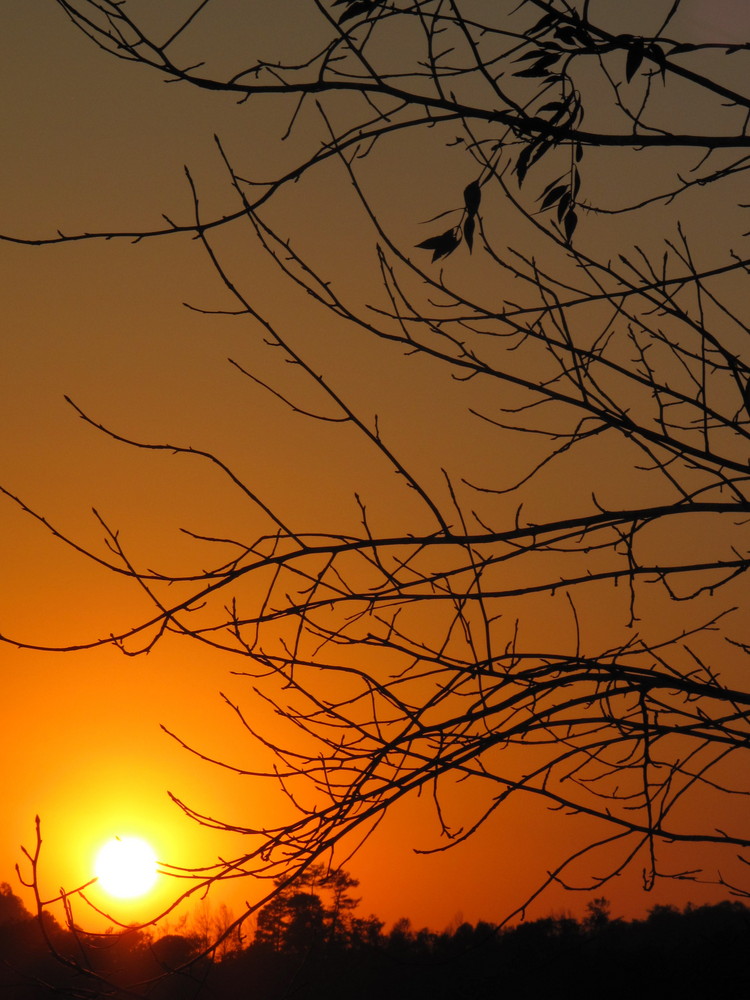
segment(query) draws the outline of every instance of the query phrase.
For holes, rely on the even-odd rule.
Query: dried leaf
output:
[[[572,200],[570,192],[566,191],[561,198],[557,210],[558,221],[562,221],[563,218],[571,205]]]
[[[537,48],[525,53],[514,60],[516,62],[526,62],[534,60],[545,55],[546,54],[546,50],[542,48]]]
[[[532,35],[542,33],[558,21],[560,16],[557,12],[553,11],[545,14],[536,23],[532,28],[527,31],[527,35],[531,36]]]
[[[560,175],[548,183],[544,188],[540,196],[540,199],[544,198],[555,186],[560,186],[562,181],[566,177],[566,173]],[[564,187],[567,185],[561,185]]]
[[[567,185],[556,185],[545,194],[543,196],[540,208],[541,212],[547,210],[559,201],[563,195],[568,193],[568,189]]]
[[[475,229],[475,219],[474,215],[469,215],[465,221],[463,229],[463,235],[470,252],[473,250],[473,240]]]
[[[644,49],[642,40],[636,39],[628,50],[625,72],[627,82],[630,82],[640,66],[644,57]]]
[[[537,77],[546,77],[552,65],[558,61],[561,53],[555,52],[545,54],[541,57],[531,66],[525,69],[515,72],[513,76],[520,77],[530,78]]]
[[[540,114],[544,112],[552,111],[557,113],[561,113],[565,109],[566,105],[564,102],[558,101],[554,101],[546,104],[539,108],[537,113]]]
[[[481,197],[481,188],[478,180],[475,180],[466,187],[463,194],[466,211],[472,216],[476,214],[480,205]]]
[[[667,69],[666,60],[666,56],[662,48],[658,44],[652,43],[647,50],[648,55],[658,64],[660,73],[664,77]]]
[[[548,137],[539,137],[521,150],[516,163],[515,172],[518,174],[519,186],[521,186],[529,168],[541,158],[554,145],[555,139]]]
[[[432,262],[448,255],[454,251],[459,244],[459,236],[455,229],[449,229],[438,236],[429,238],[415,246],[419,248],[433,251]]]
[[[518,179],[519,187],[523,184],[529,165],[529,161],[533,146],[529,145],[522,149],[516,162],[515,171],[517,173]]]
[[[346,21],[363,14],[369,13],[377,4],[378,0],[335,0],[333,6],[339,6],[347,3],[347,8],[341,15],[338,20],[338,24],[342,24]]]
[[[570,25],[559,25],[555,31],[555,36],[565,44],[571,45],[575,41],[577,36],[576,29]]]
[[[675,55],[695,51],[698,47],[697,45],[690,43],[680,43],[672,45],[670,51],[670,55]],[[727,50],[727,54],[731,54],[730,50]]]
[[[578,218],[575,211],[572,207],[566,215],[564,221],[564,229],[567,243],[570,243],[578,222]]]

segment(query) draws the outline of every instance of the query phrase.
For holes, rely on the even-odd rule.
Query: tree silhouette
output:
[[[237,142],[217,145],[235,201],[223,214],[208,215],[189,170],[190,218],[135,230],[5,238],[35,245],[94,239],[192,237],[201,243],[223,296],[220,306],[190,305],[211,317],[232,315],[289,365],[271,377],[236,358],[232,369],[276,411],[296,414],[324,455],[341,456],[326,471],[338,493],[316,525],[293,504],[271,502],[261,481],[235,469],[221,453],[170,441],[141,441],[70,404],[94,429],[138,448],[194,457],[228,478],[244,499],[251,538],[193,532],[216,549],[214,564],[181,575],[134,564],[115,528],[102,521],[109,553],[88,552],[151,596],[154,612],[113,637],[75,643],[82,650],[108,641],[132,656],[177,633],[241,658],[239,673],[254,679],[258,698],[286,722],[288,738],[257,731],[248,707],[227,701],[240,726],[276,759],[266,774],[231,766],[287,790],[291,815],[273,830],[225,821],[249,836],[247,853],[193,873],[200,886],[225,876],[262,875],[285,887],[352,835],[365,835],[401,798],[424,791],[433,796],[442,850],[461,842],[518,796],[583,820],[581,838],[539,882],[600,887],[631,865],[643,870],[645,888],[664,878],[712,880],[737,893],[750,836],[746,821],[748,722],[746,595],[750,398],[743,189],[750,154],[747,40],[699,31],[681,0],[601,9],[584,0],[467,5],[457,0],[384,0],[298,4],[306,50],[290,42],[280,15],[275,48],[232,66],[201,26],[213,6],[202,2],[158,31],[136,5],[108,0],[57,0],[73,24],[105,51],[187,86],[270,107],[287,116],[286,165],[270,178],[254,174]],[[290,301],[305,304],[305,337],[264,300],[259,260],[286,279]],[[288,206],[297,185],[327,209],[330,233],[302,218],[290,237]],[[239,227],[254,240],[253,267],[245,266],[225,234]],[[196,821],[220,827],[226,822],[175,800]],[[474,814],[456,796],[460,785],[473,789]],[[356,483],[367,467],[376,469],[377,486]],[[361,351],[368,377],[349,363]],[[336,499],[342,490],[353,497],[348,511]]]
[[[343,869],[327,871],[320,865],[312,865],[294,882],[285,884],[281,879],[270,899],[258,912],[254,943],[276,952],[291,951],[301,952],[315,946],[337,946],[370,939],[372,935],[372,924],[376,925],[376,935],[382,925],[372,917],[368,920],[353,917],[359,900],[350,895],[350,890],[357,887],[358,881]]]
[[[635,992],[654,1000],[677,988],[680,996],[700,998],[718,988],[722,995],[741,995],[746,979],[745,947],[750,911],[739,902],[726,902],[713,906],[677,908],[656,906],[645,921],[607,920],[597,923],[550,917],[500,929],[490,924],[462,924],[453,931],[412,930],[408,920],[399,920],[390,932],[330,946],[321,941],[293,942],[276,951],[257,941],[190,967],[183,965],[201,948],[198,938],[169,934],[157,939],[141,932],[78,937],[57,927],[56,932],[73,951],[85,943],[97,965],[110,971],[110,983],[87,981],[74,969],[55,967],[38,931],[38,921],[28,913],[20,920],[0,924],[0,989],[14,1000],[44,1000],[51,996],[121,1000],[144,995],[159,1000],[183,1000],[208,995],[234,1000],[252,994],[261,1000],[296,993],[310,998],[359,996],[365,999],[414,997],[493,996],[505,991],[521,995],[599,996],[606,981],[613,996],[624,1000]],[[143,980],[157,967],[182,970],[158,982]],[[608,901],[600,898],[593,903],[606,910]]]

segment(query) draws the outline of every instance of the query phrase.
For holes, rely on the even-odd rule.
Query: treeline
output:
[[[438,933],[427,929],[415,930],[405,918],[387,932],[378,918],[357,916],[356,881],[345,872],[323,873],[319,868],[291,886],[284,887],[260,913],[248,941],[238,932],[229,933],[213,955],[204,954],[209,938],[231,925],[228,913],[204,911],[187,930],[160,936],[139,931],[94,936],[74,934],[46,916],[44,926],[29,914],[7,884],[0,884],[0,996],[15,1000],[48,1000],[50,992],[80,998],[142,996],[160,1000],[183,1000],[203,996],[223,1000],[353,1000],[482,1000],[607,997],[616,1000],[746,996],[750,955],[750,909],[738,900],[684,909],[656,905],[645,920],[613,919],[606,899],[591,900],[584,920],[553,916],[500,930],[490,923],[466,924]]]

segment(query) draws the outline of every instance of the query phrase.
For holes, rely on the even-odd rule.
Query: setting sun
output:
[[[96,857],[94,871],[102,889],[110,895],[119,898],[133,898],[144,894],[152,888],[157,878],[156,856],[153,850],[147,842],[137,837],[114,837],[101,848]]]

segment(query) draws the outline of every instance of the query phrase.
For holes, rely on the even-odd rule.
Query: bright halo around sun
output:
[[[157,877],[157,860],[154,851],[146,841],[136,837],[115,837],[106,843],[100,850],[95,859],[94,872],[102,889],[111,896],[124,899],[137,897],[143,895],[153,887]]]

